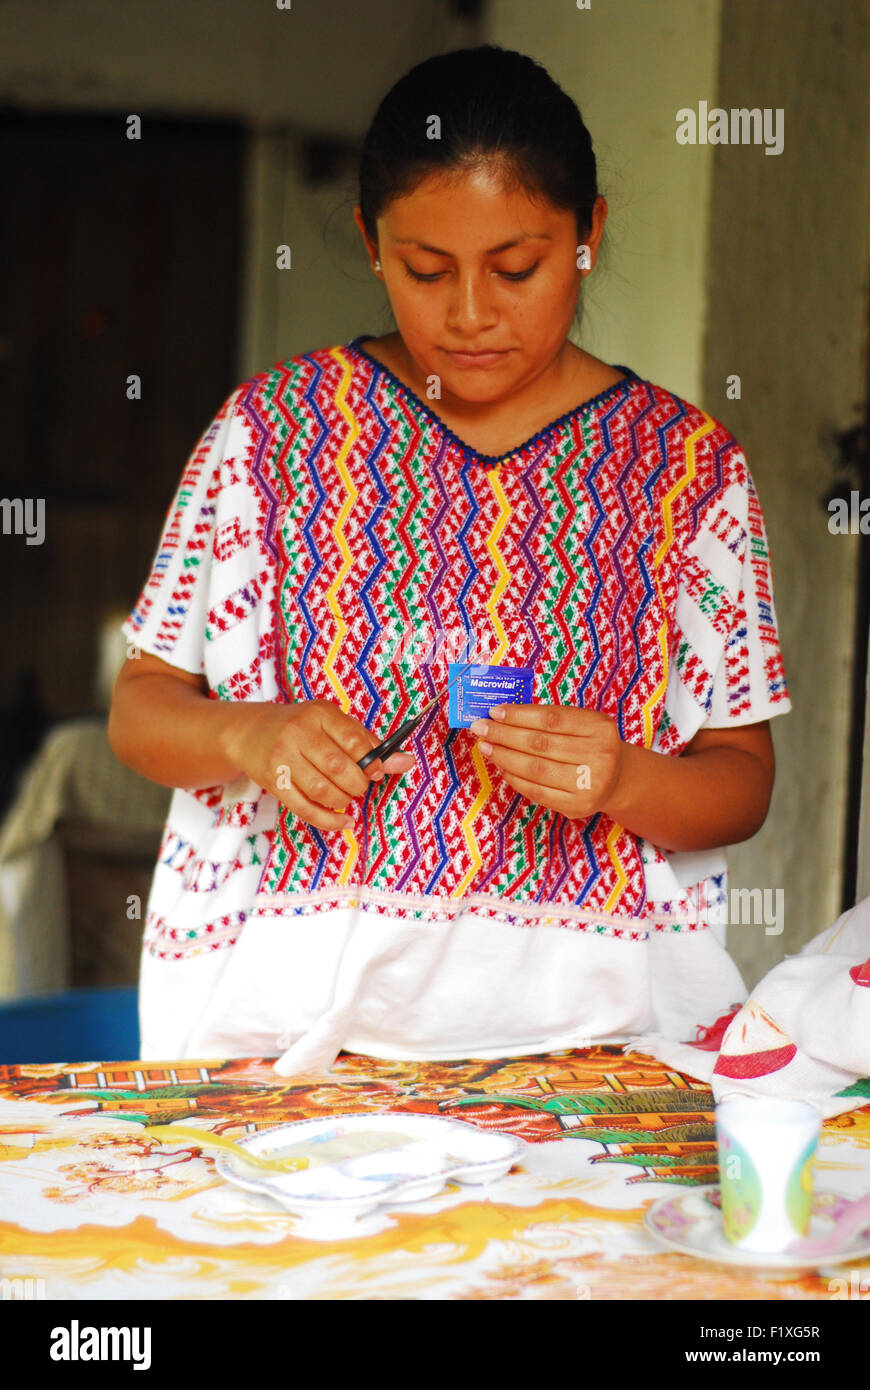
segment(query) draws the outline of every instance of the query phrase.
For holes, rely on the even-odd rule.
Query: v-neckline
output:
[[[469,458],[479,461],[487,467],[493,467],[532,451],[548,436],[575,418],[588,413],[620,391],[625,394],[642,380],[630,367],[619,364],[607,364],[626,374],[620,380],[555,419],[517,446],[499,455],[486,455],[465,442],[409,387],[388,367],[362,346],[362,342],[376,335],[362,333],[346,344],[346,348],[353,350],[386,378],[408,401],[418,414],[431,423]]]

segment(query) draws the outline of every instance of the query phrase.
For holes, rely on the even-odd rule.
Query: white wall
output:
[[[820,500],[836,477],[830,435],[859,423],[866,404],[870,190],[870,9],[848,0],[826,0],[824,5],[792,0],[727,0],[723,13],[717,102],[722,106],[784,109],[784,149],[772,157],[753,146],[717,147],[709,254],[708,336],[705,349],[704,404],[727,423],[744,445],[765,512],[774,567],[775,599],[793,711],[771,723],[779,768],[769,820],[754,840],[731,851],[731,865],[741,884],[783,888],[786,924],[782,937],[760,935],[757,928],[740,927],[731,933],[732,952],[753,976],[833,922],[840,913],[844,848],[858,537],[830,534]],[[741,375],[742,400],[725,401],[724,380],[730,371]]]
[[[702,377],[707,241],[713,166],[712,147],[698,148],[690,160],[675,139],[675,112],[700,91],[714,88],[718,56],[719,0],[620,0],[616,3],[593,0],[590,10],[580,10],[569,0],[497,0],[488,10],[486,41],[522,51],[537,59],[577,103],[591,136],[598,166],[599,186],[609,205],[602,257],[584,285],[585,306],[580,340],[586,349],[607,361],[623,363],[690,400],[699,399]]]
[[[0,99],[36,107],[194,114],[215,117],[238,117],[260,126],[287,124],[338,135],[358,136],[380,97],[404,70],[442,40],[444,7],[436,0],[364,0],[294,0],[289,9],[278,9],[275,0],[149,0],[145,3],[125,3],[121,0],[54,0],[45,5],[29,0],[3,0]]]

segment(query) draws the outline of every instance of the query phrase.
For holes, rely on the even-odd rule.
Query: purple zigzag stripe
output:
[[[571,860],[571,848],[568,844],[571,822],[566,816],[556,815],[553,819],[549,829],[550,852],[548,857],[549,869],[539,888],[538,901],[551,902],[573,871]],[[568,501],[572,503],[570,482],[567,478],[567,460],[563,460],[563,464],[557,472],[556,485],[563,489]],[[563,544],[569,546],[579,527],[575,523],[566,533],[566,540]],[[580,581],[580,566],[574,563],[575,582]],[[564,585],[559,600],[564,598]],[[610,431],[606,430],[606,438],[610,439]],[[574,506],[575,519],[578,511]]]
[[[467,576],[456,601],[462,614],[463,630],[468,634],[470,626],[465,597],[478,572],[465,538],[480,511],[480,506],[470,483],[470,459],[466,458],[460,473],[461,483],[470,503],[469,514],[456,536],[467,563]],[[439,851],[439,857],[424,891],[429,893],[443,874],[450,857],[442,826],[442,822],[454,790],[460,783],[451,746],[445,745],[444,752],[449,774],[448,787],[432,819]]]
[[[580,887],[574,901],[576,905],[582,905],[589,891],[599,876],[600,872],[598,861],[592,836],[595,828],[601,818],[600,812],[592,816],[583,827],[581,835],[586,851],[586,861],[589,865],[589,871],[586,878]]]
[[[599,708],[604,704],[604,700],[611,686],[619,674],[622,663],[622,648],[619,624],[619,614],[628,597],[628,585],[620,554],[633,529],[630,504],[626,495],[624,481],[635,465],[635,456],[629,455],[615,482],[615,490],[622,507],[624,522],[609,551],[612,567],[617,577],[617,591],[612,610],[611,627],[614,637],[616,657],[612,664],[611,672],[599,694]],[[624,721],[623,700],[619,700],[618,723],[620,736],[624,736]],[[611,437],[607,417],[603,421],[609,442]],[[636,625],[632,624],[635,635],[635,651],[637,651]],[[635,624],[640,620],[638,614]]]
[[[316,640],[317,627],[306,600],[307,593],[316,581],[324,560],[317,547],[315,531],[320,511],[324,508],[327,495],[326,489],[321,481],[321,471],[317,466],[318,457],[329,440],[329,429],[317,400],[321,377],[325,376],[324,369],[314,358],[309,358],[314,368],[311,378],[304,392],[304,398],[319,426],[317,436],[305,458],[316,499],[301,533],[312,560],[307,576],[298,596],[298,602],[308,630],[308,636],[299,664],[299,674],[308,699],[313,698],[312,689],[304,674],[310,649]],[[322,870],[327,851],[326,842],[317,834],[323,849],[320,866],[315,877],[315,886]]]
[[[546,874],[542,876],[539,888],[533,899],[537,903],[554,901],[557,885],[563,883],[572,866],[568,860],[567,846],[564,833],[568,822],[566,817],[558,813],[553,813],[548,832],[548,839],[550,847],[548,858],[551,867],[555,866],[557,853],[562,865],[559,869],[554,882],[551,875]]]
[[[528,664],[535,667],[543,649],[543,644],[533,617],[533,613],[538,593],[545,581],[543,572],[536,559],[528,538],[536,528],[544,510],[540,492],[534,481],[533,473],[546,453],[549,445],[545,445],[518,477],[519,483],[529,499],[532,509],[529,521],[517,544],[518,551],[524,558],[528,567],[534,578],[529,590],[520,607],[520,612],[534,636],[534,645]]]
[[[544,511],[540,493],[534,481],[533,474],[548,451],[549,445],[545,440],[540,451],[518,476],[518,482],[523,489],[531,504],[532,514],[524,531],[517,543],[518,550],[524,557],[531,573],[535,576],[519,610],[526,622],[528,630],[533,634],[534,645],[527,664],[534,668],[543,649],[533,611],[538,591],[545,582],[543,574],[527,538],[533,531]],[[515,814],[522,798],[518,792],[506,808],[494,829],[497,851],[492,864],[482,881],[476,887],[475,891],[483,891],[503,867],[506,861],[506,827]]]
[[[322,483],[317,461],[329,438],[329,430],[324,416],[317,402],[316,393],[325,371],[315,359],[311,357],[315,370],[304,393],[304,397],[318,423],[318,433],[305,459],[316,495],[316,501],[310,512],[308,521],[302,530],[312,561],[307,577],[299,593],[298,602],[304,616],[309,635],[299,665],[300,676],[308,699],[313,698],[311,688],[305,677],[308,653],[316,638],[316,626],[306,600],[306,593],[316,581],[324,560],[317,547],[314,533],[320,510],[324,507],[327,493]],[[326,870],[332,846],[316,826],[309,825],[308,829],[318,847],[319,856],[311,881],[311,890],[316,891]]]
[[[605,448],[586,476],[590,498],[598,513],[584,548],[588,556],[590,565],[596,579],[587,613],[587,623],[594,651],[594,659],[581,683],[579,692],[581,705],[585,705],[585,694],[601,658],[600,648],[596,637],[595,614],[603,589],[603,581],[594,556],[593,542],[604,523],[605,513],[598,490],[595,485],[595,476],[604,466],[613,450],[613,443],[610,422],[618,413],[621,402],[617,401],[601,416],[600,427]],[[656,404],[654,394],[647,388],[647,405],[641,413],[641,418],[654,409]],[[634,459],[642,456],[636,434],[633,430],[634,445],[630,457]]]
[[[655,545],[655,537],[651,531],[638,548],[636,556],[639,574],[643,582],[644,596],[637,609],[637,618],[632,627],[632,642],[635,654],[634,672],[621,697],[618,718],[620,736],[624,735],[624,715],[623,706],[628,700],[636,684],[643,678],[643,667],[638,634],[647,609],[654,597],[654,586],[646,560],[647,554]],[[667,666],[664,673],[667,679]]]
[[[586,474],[587,491],[591,502],[597,514],[588,537],[583,543],[591,571],[595,577],[586,614],[586,625],[590,635],[593,654],[586,673],[579,686],[579,704],[585,708],[585,694],[601,658],[601,651],[596,632],[595,613],[604,587],[602,577],[594,553],[594,542],[604,523],[606,514],[598,490],[595,485],[595,475],[604,468],[611,451],[609,446],[603,450]],[[609,431],[604,432],[606,443],[610,446],[611,438]]]
[[[370,596],[371,589],[377,582],[387,563],[386,553],[381,546],[374,531],[376,513],[390,503],[390,491],[378,466],[378,459],[390,442],[391,435],[389,426],[375,400],[375,391],[378,383],[376,374],[371,373],[364,395],[365,400],[378,422],[379,434],[377,442],[365,455],[365,464],[371,466],[377,484],[379,501],[363,529],[377,558],[375,565],[362,587],[360,598],[371,623],[371,631],[356,662],[357,671],[369,695],[370,701],[366,727],[373,728],[377,725],[379,711],[384,700],[379,694],[368,668],[370,651],[380,637],[379,621]],[[366,793],[367,799],[374,790],[372,783]],[[368,826],[368,815],[364,822]]]
[[[475,885],[475,892],[482,892],[503,867],[506,861],[506,825],[517,810],[522,799],[521,793],[516,793],[509,804],[504,814],[500,819],[495,829],[495,836],[497,851],[493,858],[493,863],[481,882]]]
[[[441,465],[444,454],[447,448],[447,440],[443,439],[431,469],[436,490],[440,495],[441,501],[428,527],[433,552],[438,558],[438,562],[424,596],[424,601],[437,642],[437,635],[441,626],[441,619],[435,599],[445,577],[449,572],[449,562],[446,550],[440,538],[440,530],[443,519],[450,511],[451,502],[449,494],[444,484]],[[429,698],[435,693],[434,676],[430,669],[429,684]]]
[[[402,819],[408,839],[412,847],[406,866],[398,881],[396,891],[401,891],[418,864],[422,854],[422,848],[414,827],[415,812],[420,804],[430,783],[431,771],[430,759],[426,751],[426,740],[422,736],[440,712],[436,706],[429,715],[418,728],[419,742],[415,741],[415,749],[418,759],[422,762],[424,773],[417,791],[402,814]],[[453,773],[448,797],[459,783],[452,768],[452,755],[446,760]],[[436,866],[434,878],[440,876],[441,866]]]
[[[269,503],[269,518],[263,539],[278,560],[278,553],[273,538],[279,498],[269,485],[262,470],[262,454],[270,435],[266,421],[254,413],[253,406],[249,412],[261,432],[252,473]],[[323,369],[314,355],[305,355],[296,360],[300,376],[303,362],[308,363],[315,369],[303,396],[319,422],[320,430],[316,441],[306,456],[306,463],[314,460],[329,436],[325,421],[313,397],[323,374]],[[316,887],[327,863],[330,847],[317,827],[309,825],[308,830],[318,848],[318,859],[311,887]],[[314,640],[315,626],[309,611],[300,594],[300,606],[303,610],[309,633],[309,637],[300,666],[300,678],[305,686],[307,696],[311,699],[311,690],[305,680],[305,656]],[[318,500],[310,514],[309,527],[313,527],[326,494],[319,480],[318,470],[314,467],[309,469]],[[292,391],[295,384],[294,374],[286,375],[283,371],[283,363],[278,363],[272,371],[282,371],[281,391]],[[315,563],[308,581],[313,582],[320,557],[311,537],[306,536],[306,541]],[[280,683],[285,699],[289,698],[286,682],[285,662],[279,659],[277,665]],[[279,814],[279,821],[287,827],[289,812],[283,807]],[[264,393],[268,377],[261,377]],[[276,596],[276,603],[280,606],[281,598],[280,591]],[[280,404],[273,409],[280,414]]]
[[[631,626],[632,644],[634,655],[633,674],[620,698],[617,716],[620,738],[625,736],[625,707],[631,693],[643,676],[643,662],[640,647],[639,634],[647,608],[653,600],[654,586],[645,562],[646,553],[654,546],[655,536],[652,528],[636,553],[637,566],[644,585],[644,598],[638,606]],[[613,607],[613,623],[617,655],[610,675],[600,695],[601,702],[622,667],[622,655],[618,616],[627,595],[623,566],[617,559],[617,552],[622,549],[633,526],[628,520],[616,540],[612,551],[614,567],[621,578],[619,596]],[[648,405],[631,425],[633,444],[628,463],[616,483],[627,517],[632,515],[623,486],[623,478],[640,456],[636,425],[654,406],[654,402],[648,398]],[[643,489],[649,504],[650,498],[645,485]],[[663,463],[654,475],[659,475]]]
[[[588,626],[596,654],[580,686],[580,703],[585,704],[585,692],[601,659],[600,649],[595,634],[594,615],[603,591],[603,581],[594,557],[593,541],[604,523],[604,510],[595,479],[613,451],[611,419],[617,415],[619,402],[615,402],[602,416],[600,423],[603,447],[600,457],[586,475],[589,495],[599,513],[584,547],[596,579],[587,613]],[[598,812],[586,824],[581,832],[590,866],[589,874],[575,901],[580,904],[598,875],[598,862],[591,835],[601,816]],[[567,823],[563,819],[559,827],[559,844],[564,863],[569,859],[565,838]],[[555,897],[570,871],[567,867],[559,876],[550,891]],[[629,510],[622,486],[623,470],[619,480],[619,489],[624,509]],[[621,737],[624,733],[623,710],[620,706],[618,723]],[[654,408],[653,394],[648,392],[648,404],[642,414]],[[637,438],[630,456],[632,461],[641,456],[638,451]],[[619,572],[622,595],[625,590],[624,575],[620,565]],[[645,886],[642,892],[642,904],[646,901]],[[628,533],[625,526],[620,538]],[[618,631],[615,639],[619,643]]]
[[[445,485],[440,465],[448,442],[443,439],[430,470],[441,499],[437,511],[428,529],[434,551],[439,557],[439,563],[424,596],[424,601],[436,635],[439,629],[439,616],[437,606],[433,599],[433,592],[437,592],[445,575],[449,572],[449,560],[439,536],[440,523],[450,509],[450,497]],[[414,829],[414,817],[429,776],[421,780],[419,791],[402,815],[406,833],[413,848],[398,884],[398,892],[402,889],[410,876],[415,872],[422,854],[422,848]],[[445,754],[450,779],[448,788],[438,812],[439,816],[459,785],[452,754],[447,751],[452,737],[445,742]],[[428,718],[418,730],[415,740],[415,749],[428,774],[429,764],[424,733],[432,721]],[[434,678],[430,673],[430,693],[435,693],[432,689]],[[431,714],[437,719],[440,710],[436,707]],[[436,866],[436,875],[441,873],[441,866]],[[459,732],[451,731],[454,736]]]
[[[465,596],[473,584],[478,571],[466,543],[465,538],[481,509],[473,489],[469,482],[469,465],[471,461],[467,459],[460,472],[460,480],[469,500],[470,510],[457,535],[457,539],[467,563],[467,573],[465,581],[457,597],[457,606],[461,609],[465,624],[465,631],[469,630],[468,614],[465,608]]]

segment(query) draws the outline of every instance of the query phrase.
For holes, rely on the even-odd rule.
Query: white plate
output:
[[[812,1270],[867,1257],[870,1253],[870,1220],[863,1229],[856,1230],[838,1254],[819,1257],[749,1251],[743,1250],[726,1239],[722,1230],[722,1213],[718,1203],[719,1183],[681,1191],[659,1199],[645,1211],[645,1223],[650,1232],[669,1248],[706,1260],[753,1268],[781,1271]],[[850,1199],[827,1189],[817,1188],[814,1193],[809,1235],[816,1238],[827,1235],[840,1210]]]
[[[466,1122],[419,1114],[397,1112],[389,1114],[358,1113],[289,1123],[236,1142],[260,1157],[284,1157],[288,1149],[305,1143],[307,1155],[317,1155],[317,1144],[363,1133],[403,1136],[408,1142],[290,1173],[259,1173],[225,1152],[214,1157],[217,1173],[236,1185],[272,1197],[289,1210],[309,1220],[360,1217],[380,1206],[423,1200],[441,1191],[450,1179],[478,1185],[504,1176],[523,1152],[523,1142],[495,1132],[486,1132]]]

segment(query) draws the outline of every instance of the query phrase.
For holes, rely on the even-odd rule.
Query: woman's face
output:
[[[358,205],[354,213],[373,262],[379,258],[397,328],[422,377],[440,377],[441,393],[477,403],[507,398],[550,366],[566,345],[584,269],[593,266],[608,210],[604,198],[596,200],[592,229],[583,244],[589,247],[588,261],[580,269],[575,213],[533,199],[522,190],[505,191],[495,170],[483,169],[458,176],[431,175],[410,194],[394,200],[377,220],[378,244],[367,237]],[[461,354],[492,353],[479,359]]]

